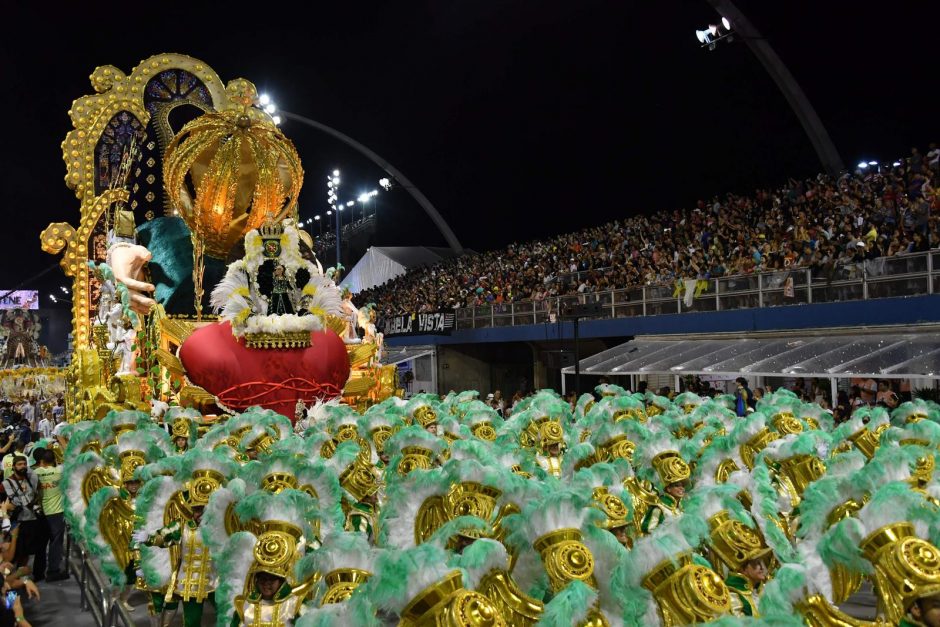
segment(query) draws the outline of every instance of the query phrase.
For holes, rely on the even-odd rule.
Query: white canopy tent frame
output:
[[[667,375],[678,377],[689,375],[705,375],[721,377],[797,377],[829,379],[835,399],[838,379],[852,378],[940,380],[940,328],[934,325],[899,329],[842,329],[826,331],[750,334],[730,334],[640,337],[582,360],[580,364],[581,374],[616,376]],[[566,387],[565,375],[574,374],[574,367],[562,368],[562,392]]]

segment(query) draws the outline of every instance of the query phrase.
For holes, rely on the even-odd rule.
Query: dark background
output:
[[[65,185],[60,143],[71,126],[66,112],[74,99],[93,92],[87,78],[97,65],[112,64],[128,73],[142,59],[161,52],[183,52],[209,63],[225,82],[238,76],[252,80],[281,107],[323,122],[361,141],[396,166],[430,198],[466,247],[480,250],[596,224],[638,212],[684,206],[714,194],[779,184],[789,176],[810,176],[821,170],[810,143],[777,88],[741,40],[711,52],[700,48],[693,31],[719,19],[706,1],[620,2],[507,1],[503,2],[314,3],[256,3],[243,7],[222,3],[78,4],[37,3],[7,7],[0,32],[1,118],[4,122],[0,167],[5,202],[0,289],[10,289],[56,260],[39,249],[38,234],[50,221],[78,222],[77,201]],[[848,166],[864,159],[893,160],[940,138],[937,114],[937,3],[917,1],[883,3],[738,0],[738,5],[774,47],[812,101]],[[325,211],[325,175],[336,166],[343,170],[343,200],[373,187],[385,173],[335,140],[289,121],[281,126],[299,149],[308,176],[301,202],[303,218]],[[382,228],[373,243],[392,245],[442,245],[444,240],[400,187],[377,198]],[[58,269],[24,287],[43,289],[42,304],[65,281]]]

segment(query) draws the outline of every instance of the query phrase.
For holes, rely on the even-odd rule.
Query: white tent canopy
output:
[[[430,247],[370,247],[356,265],[349,271],[341,282],[341,286],[348,287],[352,293],[358,293],[362,291],[382,284],[405,273],[408,269],[420,266],[433,264],[452,254],[449,249]]]
[[[646,339],[638,338],[580,361],[581,373],[587,375],[646,375],[650,374],[752,376],[776,377],[783,376],[834,378],[897,378],[940,379],[940,333],[881,333],[866,335],[849,334],[843,335],[752,337],[697,339],[686,337]],[[573,374],[575,369],[569,366],[563,369],[563,374]]]

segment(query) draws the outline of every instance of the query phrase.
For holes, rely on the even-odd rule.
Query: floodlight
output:
[[[699,42],[703,44],[707,43],[708,37],[708,31],[704,30],[696,30],[696,36]]]
[[[353,206],[355,203],[355,201],[351,200],[346,203],[346,206],[349,207]]]
[[[725,29],[729,31],[731,30],[731,26],[730,22],[727,18],[723,17],[722,16],[721,21],[721,22]]]
[[[868,162],[868,165],[873,166],[877,166],[878,164],[878,162],[873,160]]]
[[[857,167],[861,169],[865,169],[868,167],[868,163],[864,161],[860,161],[862,162],[859,162]]]
[[[718,33],[718,26],[713,24],[710,24],[707,29],[709,33],[713,36],[716,36]]]
[[[268,105],[271,101],[271,97],[267,94],[261,94],[259,98],[259,103],[263,106]]]
[[[268,103],[268,104],[264,106],[264,111],[269,114],[273,114],[276,110],[276,106],[272,103]]]
[[[320,221],[321,217],[320,215],[316,215],[315,217],[314,215],[314,220]]]
[[[337,177],[340,175],[340,171],[337,169],[336,168],[333,172],[333,176],[336,177]]]
[[[278,115],[274,115],[273,118],[272,118],[275,125],[279,125],[280,124],[282,120],[280,116]]]

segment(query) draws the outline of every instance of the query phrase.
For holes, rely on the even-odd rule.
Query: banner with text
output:
[[[390,337],[410,335],[449,335],[455,328],[455,313],[453,309],[430,312],[423,312],[387,317],[383,320],[382,331],[386,337]]]
[[[0,309],[32,309],[34,310],[39,308],[39,292],[35,290],[22,290],[12,291],[2,290],[0,293]]]

